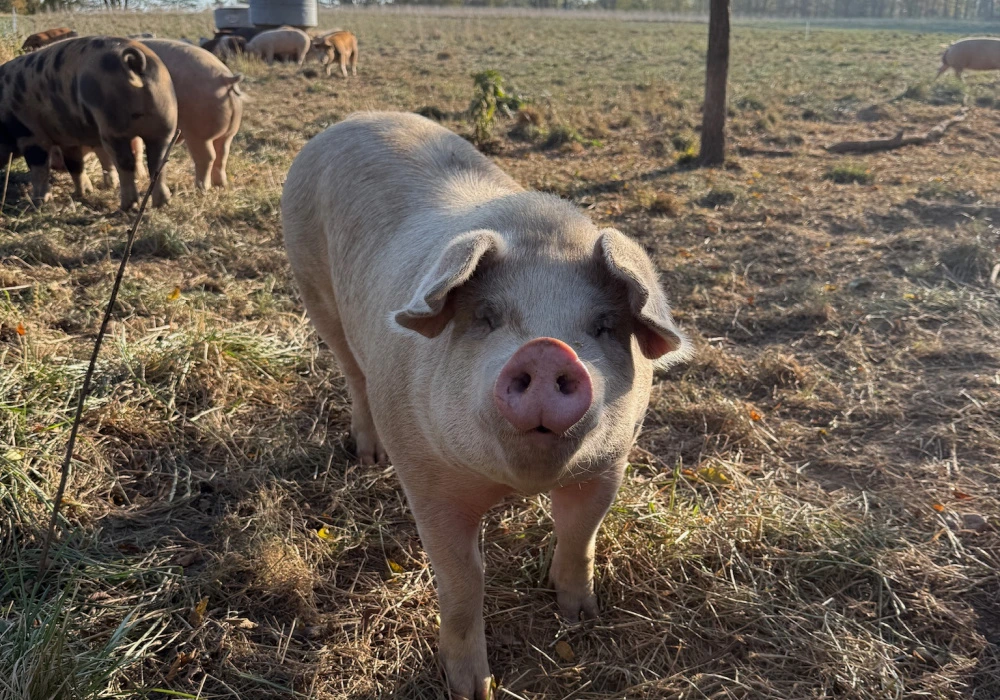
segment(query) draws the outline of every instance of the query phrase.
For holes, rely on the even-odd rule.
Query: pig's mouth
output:
[[[550,434],[554,434],[551,430],[542,425],[537,426],[539,427],[534,428],[532,432],[539,434],[547,435]]]

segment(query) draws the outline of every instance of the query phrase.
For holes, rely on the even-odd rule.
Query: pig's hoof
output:
[[[171,198],[171,194],[169,190],[166,189],[162,190],[154,190],[152,196],[152,204],[154,208],[158,208],[167,205]]]
[[[569,622],[577,622],[581,619],[581,615],[590,620],[597,619],[599,615],[599,608],[596,596],[591,592],[576,592],[557,589],[557,600],[562,617]]]
[[[492,700],[494,681],[484,657],[481,661],[470,657],[477,656],[477,654],[470,654],[454,659],[444,658],[444,665],[452,700]]]
[[[356,445],[356,455],[359,462],[363,465],[367,465],[384,464],[388,462],[388,457],[385,450],[380,441],[374,428],[367,429],[354,428],[352,432]]]

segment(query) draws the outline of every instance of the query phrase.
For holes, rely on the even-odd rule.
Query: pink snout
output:
[[[502,369],[494,387],[494,401],[503,417],[518,431],[563,434],[583,418],[593,401],[593,389],[590,375],[571,347],[557,339],[544,337],[532,340],[517,350]]]

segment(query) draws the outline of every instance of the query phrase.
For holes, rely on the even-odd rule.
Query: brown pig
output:
[[[596,534],[622,480],[629,453],[647,407],[655,367],[672,364],[688,354],[689,343],[674,322],[655,267],[640,246],[615,229],[599,229],[574,206],[552,195],[526,191],[462,138],[431,121],[409,113],[358,113],[316,136],[299,152],[288,173],[281,204],[286,249],[306,308],[322,339],[331,347],[346,378],[353,405],[352,430],[362,464],[392,459],[436,575],[441,617],[439,651],[453,696],[481,700],[492,695],[483,616],[484,578],[478,540],[482,515],[506,495],[550,492],[557,543],[549,575],[562,613],[568,620],[597,616],[593,571]]]
[[[86,37],[64,40],[0,65],[0,152],[0,159],[8,153],[23,155],[30,169],[33,201],[42,202],[52,198],[49,189],[49,150],[59,145],[66,165],[73,178],[77,196],[82,196],[92,186],[83,170],[83,147],[103,148],[112,156],[121,181],[121,207],[128,210],[138,199],[135,183],[136,160],[131,143],[137,136],[146,143],[148,170],[155,173],[177,126],[177,105],[172,81],[164,64],[149,48],[128,39],[108,37]],[[164,205],[171,195],[162,177],[152,196],[154,206]]]
[[[356,37],[349,31],[338,31],[314,39],[312,45],[312,51],[321,56],[326,68],[326,75],[331,75],[335,59],[339,62],[340,69],[343,77],[347,78],[347,63],[350,62],[352,75],[357,75],[358,46]]]
[[[246,43],[246,53],[257,56],[269,64],[273,63],[274,59],[281,56],[290,57],[299,65],[303,63],[311,47],[310,38],[306,33],[290,26],[261,32]]]
[[[78,36],[77,32],[67,27],[60,27],[51,29],[33,34],[26,38],[21,47],[23,52],[27,53],[64,39],[72,38]]]

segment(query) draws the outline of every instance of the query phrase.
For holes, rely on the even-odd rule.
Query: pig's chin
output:
[[[543,492],[571,477],[585,440],[597,423],[590,415],[564,434],[557,434],[543,428],[529,431],[516,431],[507,423],[501,430],[498,436],[512,482],[510,485],[524,492]]]

